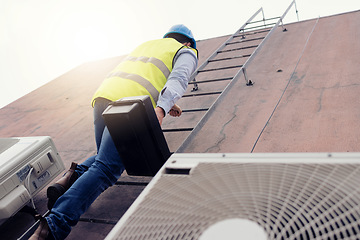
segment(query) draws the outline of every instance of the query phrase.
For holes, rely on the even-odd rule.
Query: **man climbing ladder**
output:
[[[71,227],[76,225],[80,217],[103,191],[116,182],[124,170],[124,166],[102,117],[103,112],[110,102],[126,97],[145,95],[150,96],[160,125],[167,112],[172,116],[181,116],[181,108],[175,104],[185,92],[190,78],[197,66],[197,57],[196,42],[191,31],[185,25],[175,25],[160,39],[146,42],[138,47],[108,75],[96,92],[93,97],[95,137],[97,148],[97,154],[78,165],[74,163],[66,174],[58,181],[48,188],[48,207],[52,212],[42,220],[38,228],[30,239],[65,239],[71,231]]]

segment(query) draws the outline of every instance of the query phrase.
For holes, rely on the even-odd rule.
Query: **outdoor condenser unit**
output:
[[[206,233],[214,226],[219,223],[230,219],[241,219],[253,223],[258,226],[259,231],[263,231],[265,239],[360,239],[360,153],[267,153],[255,154],[173,154],[108,235],[106,239],[213,239],[205,237]],[[255,239],[251,237],[246,238],[246,231],[237,234],[236,238],[231,238],[234,232],[227,230],[220,233],[222,237],[216,239]]]
[[[42,136],[44,137],[32,137],[10,138],[0,138],[0,225],[8,218],[12,216],[29,203],[32,198],[52,180],[64,170],[64,166],[53,142],[50,137]]]

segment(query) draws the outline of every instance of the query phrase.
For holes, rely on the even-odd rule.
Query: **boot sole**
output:
[[[66,192],[66,189],[61,185],[56,183],[48,187],[47,191],[48,205],[48,209],[51,210],[57,199],[61,196]]]

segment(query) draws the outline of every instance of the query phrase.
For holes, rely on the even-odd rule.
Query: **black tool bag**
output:
[[[121,157],[126,170],[129,175],[144,176],[154,176],[170,156],[171,154],[159,123],[149,96],[138,96],[136,97],[127,97],[111,103],[103,113],[103,117],[118,151]]]

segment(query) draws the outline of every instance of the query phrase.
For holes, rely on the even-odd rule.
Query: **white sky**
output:
[[[182,23],[186,25],[191,29],[197,40],[232,34],[252,16],[259,8],[263,7],[266,18],[281,16],[292,1],[288,0],[227,0],[215,1],[203,0],[183,1],[161,0],[15,0],[0,0],[0,108],[6,105],[85,62],[126,54],[143,41],[160,38],[172,25]],[[330,1],[320,0],[297,0],[296,4],[299,12],[300,21],[314,18],[352,11],[360,10],[360,0],[334,0]],[[291,8],[285,21],[296,21],[295,9]]]

